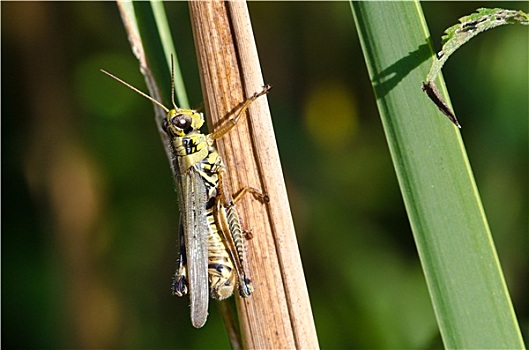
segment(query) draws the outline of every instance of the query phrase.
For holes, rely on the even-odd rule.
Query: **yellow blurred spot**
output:
[[[352,140],[353,136],[357,131],[358,121],[356,102],[353,94],[344,84],[331,82],[326,84],[321,84],[316,87],[310,92],[306,102],[304,115],[306,128],[310,136],[317,145],[325,149],[334,149],[346,146]]]

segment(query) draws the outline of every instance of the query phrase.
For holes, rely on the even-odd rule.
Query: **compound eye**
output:
[[[167,119],[163,119],[162,122],[161,127],[162,125],[162,130],[167,133],[168,131],[168,123]]]
[[[189,128],[191,126],[192,122],[191,118],[187,115],[183,114],[178,114],[180,115],[177,115],[171,119],[171,123],[176,127],[181,130],[185,130]]]

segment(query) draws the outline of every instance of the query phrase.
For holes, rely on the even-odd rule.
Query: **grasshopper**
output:
[[[190,295],[190,310],[192,326],[200,329],[205,323],[208,315],[209,293],[213,299],[224,300],[232,295],[237,284],[241,297],[249,297],[254,290],[244,265],[245,259],[244,238],[248,236],[248,231],[243,231],[235,204],[244,194],[249,193],[263,202],[268,201],[268,196],[251,187],[245,187],[233,199],[224,188],[222,179],[226,171],[222,160],[214,145],[214,141],[227,133],[236,126],[251,103],[271,89],[271,85],[265,85],[263,89],[245,100],[232,114],[224,126],[209,134],[201,134],[200,129],[204,123],[204,116],[196,110],[177,108],[174,99],[174,67],[172,63],[171,80],[171,98],[173,109],[168,108],[150,96],[106,71],[101,71],[154,103],[165,111],[166,115],[162,123],[162,128],[169,138],[173,156],[172,166],[174,170],[180,210],[179,255],[177,262],[177,269],[173,278],[172,291],[176,296]]]

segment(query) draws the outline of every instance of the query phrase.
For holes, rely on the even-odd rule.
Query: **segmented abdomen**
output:
[[[208,240],[208,277],[210,285],[210,292],[212,298],[220,300],[226,299],[232,295],[236,284],[236,275],[234,272],[234,266],[225,244],[220,235],[218,229],[214,216],[213,209],[207,209],[207,217],[209,229]]]

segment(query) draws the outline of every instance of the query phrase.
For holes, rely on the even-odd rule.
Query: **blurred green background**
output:
[[[170,287],[176,256],[177,205],[170,170],[154,123],[152,104],[98,72],[102,67],[146,91],[114,2],[2,2],[2,345],[6,348],[229,348],[229,344],[216,308],[212,305],[208,322],[202,330],[191,328],[186,300],[171,297]],[[249,7],[265,79],[274,85],[269,100],[321,348],[436,348],[442,345],[378,114],[348,2],[251,2]],[[444,74],[455,110],[463,126],[461,130],[524,337],[529,340],[529,256],[528,197],[529,37],[527,27],[509,26],[490,31],[469,42],[445,66]],[[172,2],[165,4],[192,105],[199,105],[202,100],[186,2]],[[479,7],[501,7],[529,11],[527,2],[424,2],[423,7],[436,52],[440,49],[442,31]]]

